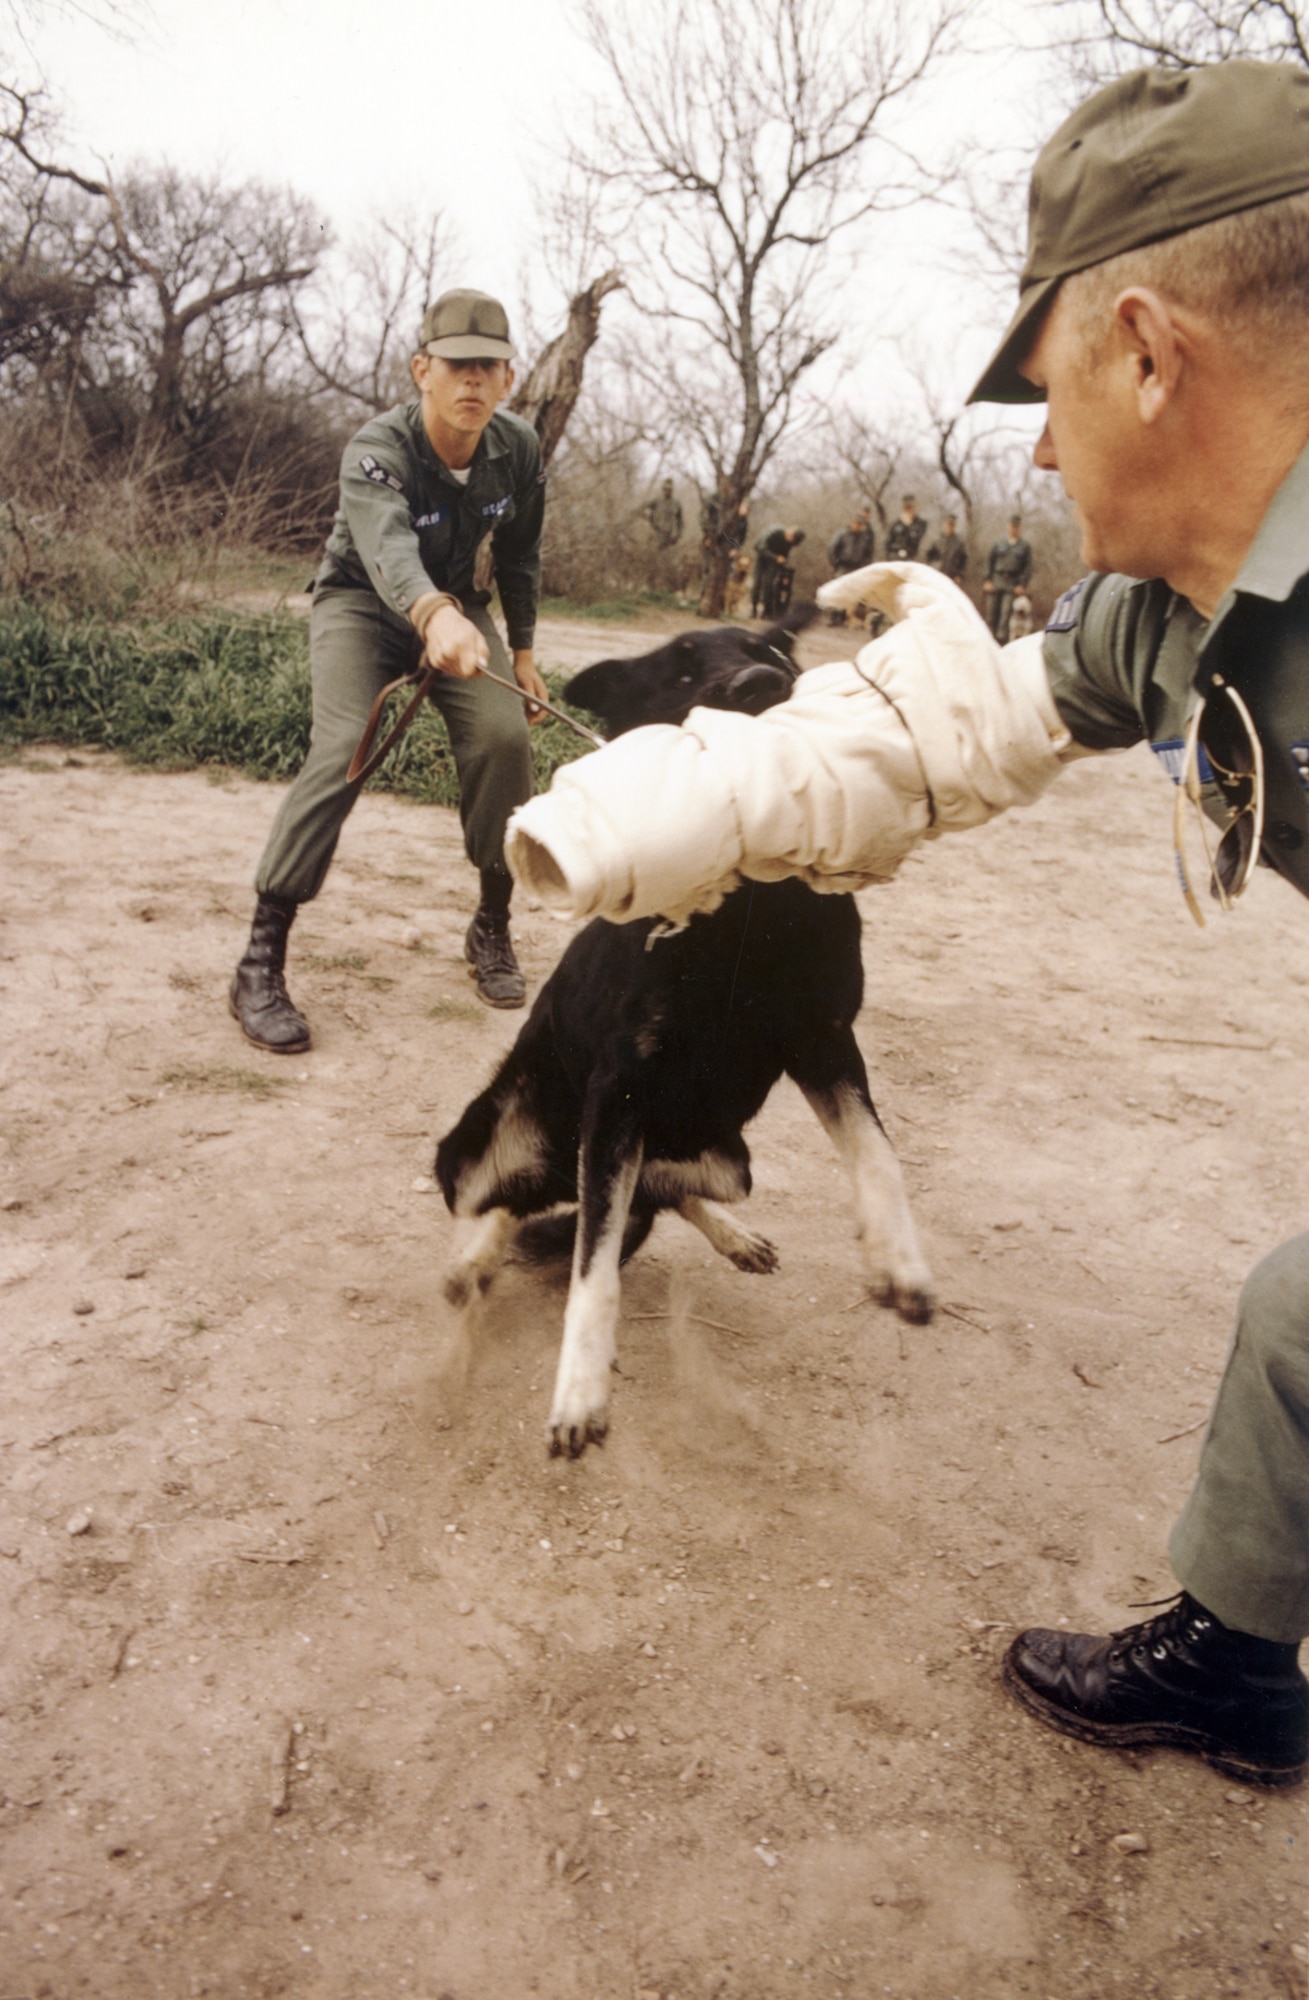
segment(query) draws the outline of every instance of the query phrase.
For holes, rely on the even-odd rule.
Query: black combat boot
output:
[[[256,1046],[276,1054],[298,1054],[310,1048],[310,1028],[289,997],[283,975],[288,933],[298,906],[294,901],[260,894],[257,903],[249,943],[235,973],[229,993],[229,1008],[248,1040]]]
[[[506,869],[481,870],[481,902],[465,937],[465,954],[475,979],[477,993],[488,1005],[507,1009],[522,1008],[526,999],[526,983],[515,957],[509,931],[509,907],[513,883]]]
[[[1054,1728],[1085,1740],[1120,1748],[1162,1744],[1194,1752],[1217,1769],[1241,1781],[1276,1785],[1295,1783],[1309,1770],[1309,1683],[1297,1667],[1298,1647],[1232,1631],[1185,1592],[1162,1615],[1104,1637],[1038,1628],[1021,1633],[1007,1651],[1004,1682],[1023,1705]]]

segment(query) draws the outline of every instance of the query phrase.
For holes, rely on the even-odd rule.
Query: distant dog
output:
[[[875,1296],[913,1322],[930,1319],[935,1297],[894,1154],[877,1118],[852,1025],[862,1003],[861,924],[852,896],[819,894],[795,879],[741,886],[715,911],[668,935],[650,918],[619,926],[596,919],[571,942],[493,1080],[439,1144],[435,1170],[448,1206],[458,1216],[480,1219],[445,1280],[446,1298],[460,1306],[485,1289],[515,1236],[527,1254],[573,1249],[572,1275],[548,1435],[550,1453],[574,1456],[605,1437],[619,1300],[619,1268],[646,1237],[659,1210],[675,1209],[743,1272],[772,1272],[778,1260],[772,1244],[735,1221],[720,1204],[742,1199],[750,1190],[749,1154],[742,1132],[784,1072],[800,1086],[849,1170],[867,1279]],[[611,737],[644,722],[681,723],[698,704],[758,713],[788,698],[794,686],[793,633],[815,615],[807,605],[761,636],[737,627],[695,632],[639,658],[599,662],[572,679],[568,699],[601,717]],[[576,1213],[548,1215],[567,1203]]]
[[[750,615],[752,558],[742,550],[734,557],[729,572],[724,603],[724,613],[730,620]]]

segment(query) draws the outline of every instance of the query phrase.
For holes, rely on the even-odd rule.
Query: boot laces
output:
[[[1111,1657],[1118,1661],[1129,1652],[1135,1657],[1141,1657],[1148,1651],[1154,1659],[1162,1661],[1182,1644],[1194,1641],[1212,1628],[1213,1620],[1183,1591],[1173,1599],[1159,1600],[1166,1608],[1155,1617],[1112,1633]]]
[[[483,970],[488,973],[500,972],[517,973],[519,969],[512,947],[507,916],[496,916],[484,912],[479,914],[477,925],[479,950],[478,955]]]

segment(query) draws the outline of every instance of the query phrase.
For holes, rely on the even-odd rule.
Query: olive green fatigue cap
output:
[[[511,360],[514,352],[506,313],[499,301],[489,295],[470,289],[455,289],[443,293],[424,313],[420,335],[420,351],[449,360],[494,359]]]
[[[1192,70],[1141,69],[1112,82],[1076,110],[1041,150],[1030,185],[1027,258],[1019,281],[1020,303],[998,348],[967,401],[1042,402],[1045,394],[1018,374],[1059,283],[1068,275],[1121,254],[1226,216],[1309,188],[1309,72],[1298,65],[1238,60]]]

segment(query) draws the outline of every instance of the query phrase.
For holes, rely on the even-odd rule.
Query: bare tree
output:
[[[376,219],[327,276],[318,296],[292,300],[291,310],[300,347],[316,388],[378,413],[410,393],[409,365],[424,310],[440,290],[438,272],[451,261],[454,247],[443,215],[438,211],[422,217],[415,214]]]
[[[34,172],[19,154],[8,147],[0,151],[0,379],[10,393],[38,386],[44,393],[66,394],[70,379],[76,375],[78,350],[101,305],[104,289],[118,279],[112,239],[103,216],[89,218],[85,198]],[[0,103],[7,107],[11,94],[0,84]]]
[[[834,413],[824,428],[825,460],[839,467],[859,501],[875,512],[884,537],[889,525],[886,497],[902,458],[903,444],[876,427],[864,414],[844,408]]]
[[[148,422],[157,435],[170,438],[201,430],[239,376],[263,380],[274,353],[289,334],[283,308],[314,269],[323,235],[313,210],[299,197],[251,183],[229,190],[214,177],[187,176],[166,168],[129,177],[120,193],[108,187],[120,253],[141,282],[133,291],[148,295],[153,310],[123,312],[123,339],[138,351],[150,382]]]
[[[898,142],[894,114],[949,48],[969,0],[931,0],[915,10],[878,0],[643,0],[582,0],[584,30],[608,72],[614,100],[571,154],[578,181],[592,193],[601,234],[628,247],[623,274],[646,324],[629,342],[628,357],[667,433],[683,440],[722,521],[733,520],[797,420],[801,384],[842,331],[832,283],[834,242],[874,215],[921,197],[927,178]],[[720,613],[732,550],[721,536],[710,543],[701,610]]]
[[[259,377],[288,333],[285,304],[313,271],[325,235],[310,206],[292,194],[251,183],[228,189],[215,177],[185,176],[170,168],[132,173],[120,183],[88,175],[46,155],[55,128],[41,96],[0,84],[5,119],[0,135],[8,159],[22,162],[29,174],[28,213],[50,219],[47,191],[58,186],[70,192],[62,219],[66,240],[87,242],[112,243],[112,269],[104,267],[96,301],[96,333],[107,373],[145,383],[145,423],[156,440],[178,439],[203,428],[238,375]],[[95,204],[106,223],[89,220],[84,201]],[[34,242],[22,245],[31,272]]]
[[[1287,60],[1309,66],[1309,7],[1296,0],[1057,0],[1066,31],[1059,45],[1067,55],[1075,82],[1087,88],[1138,66],[1194,67],[1239,57]]]

